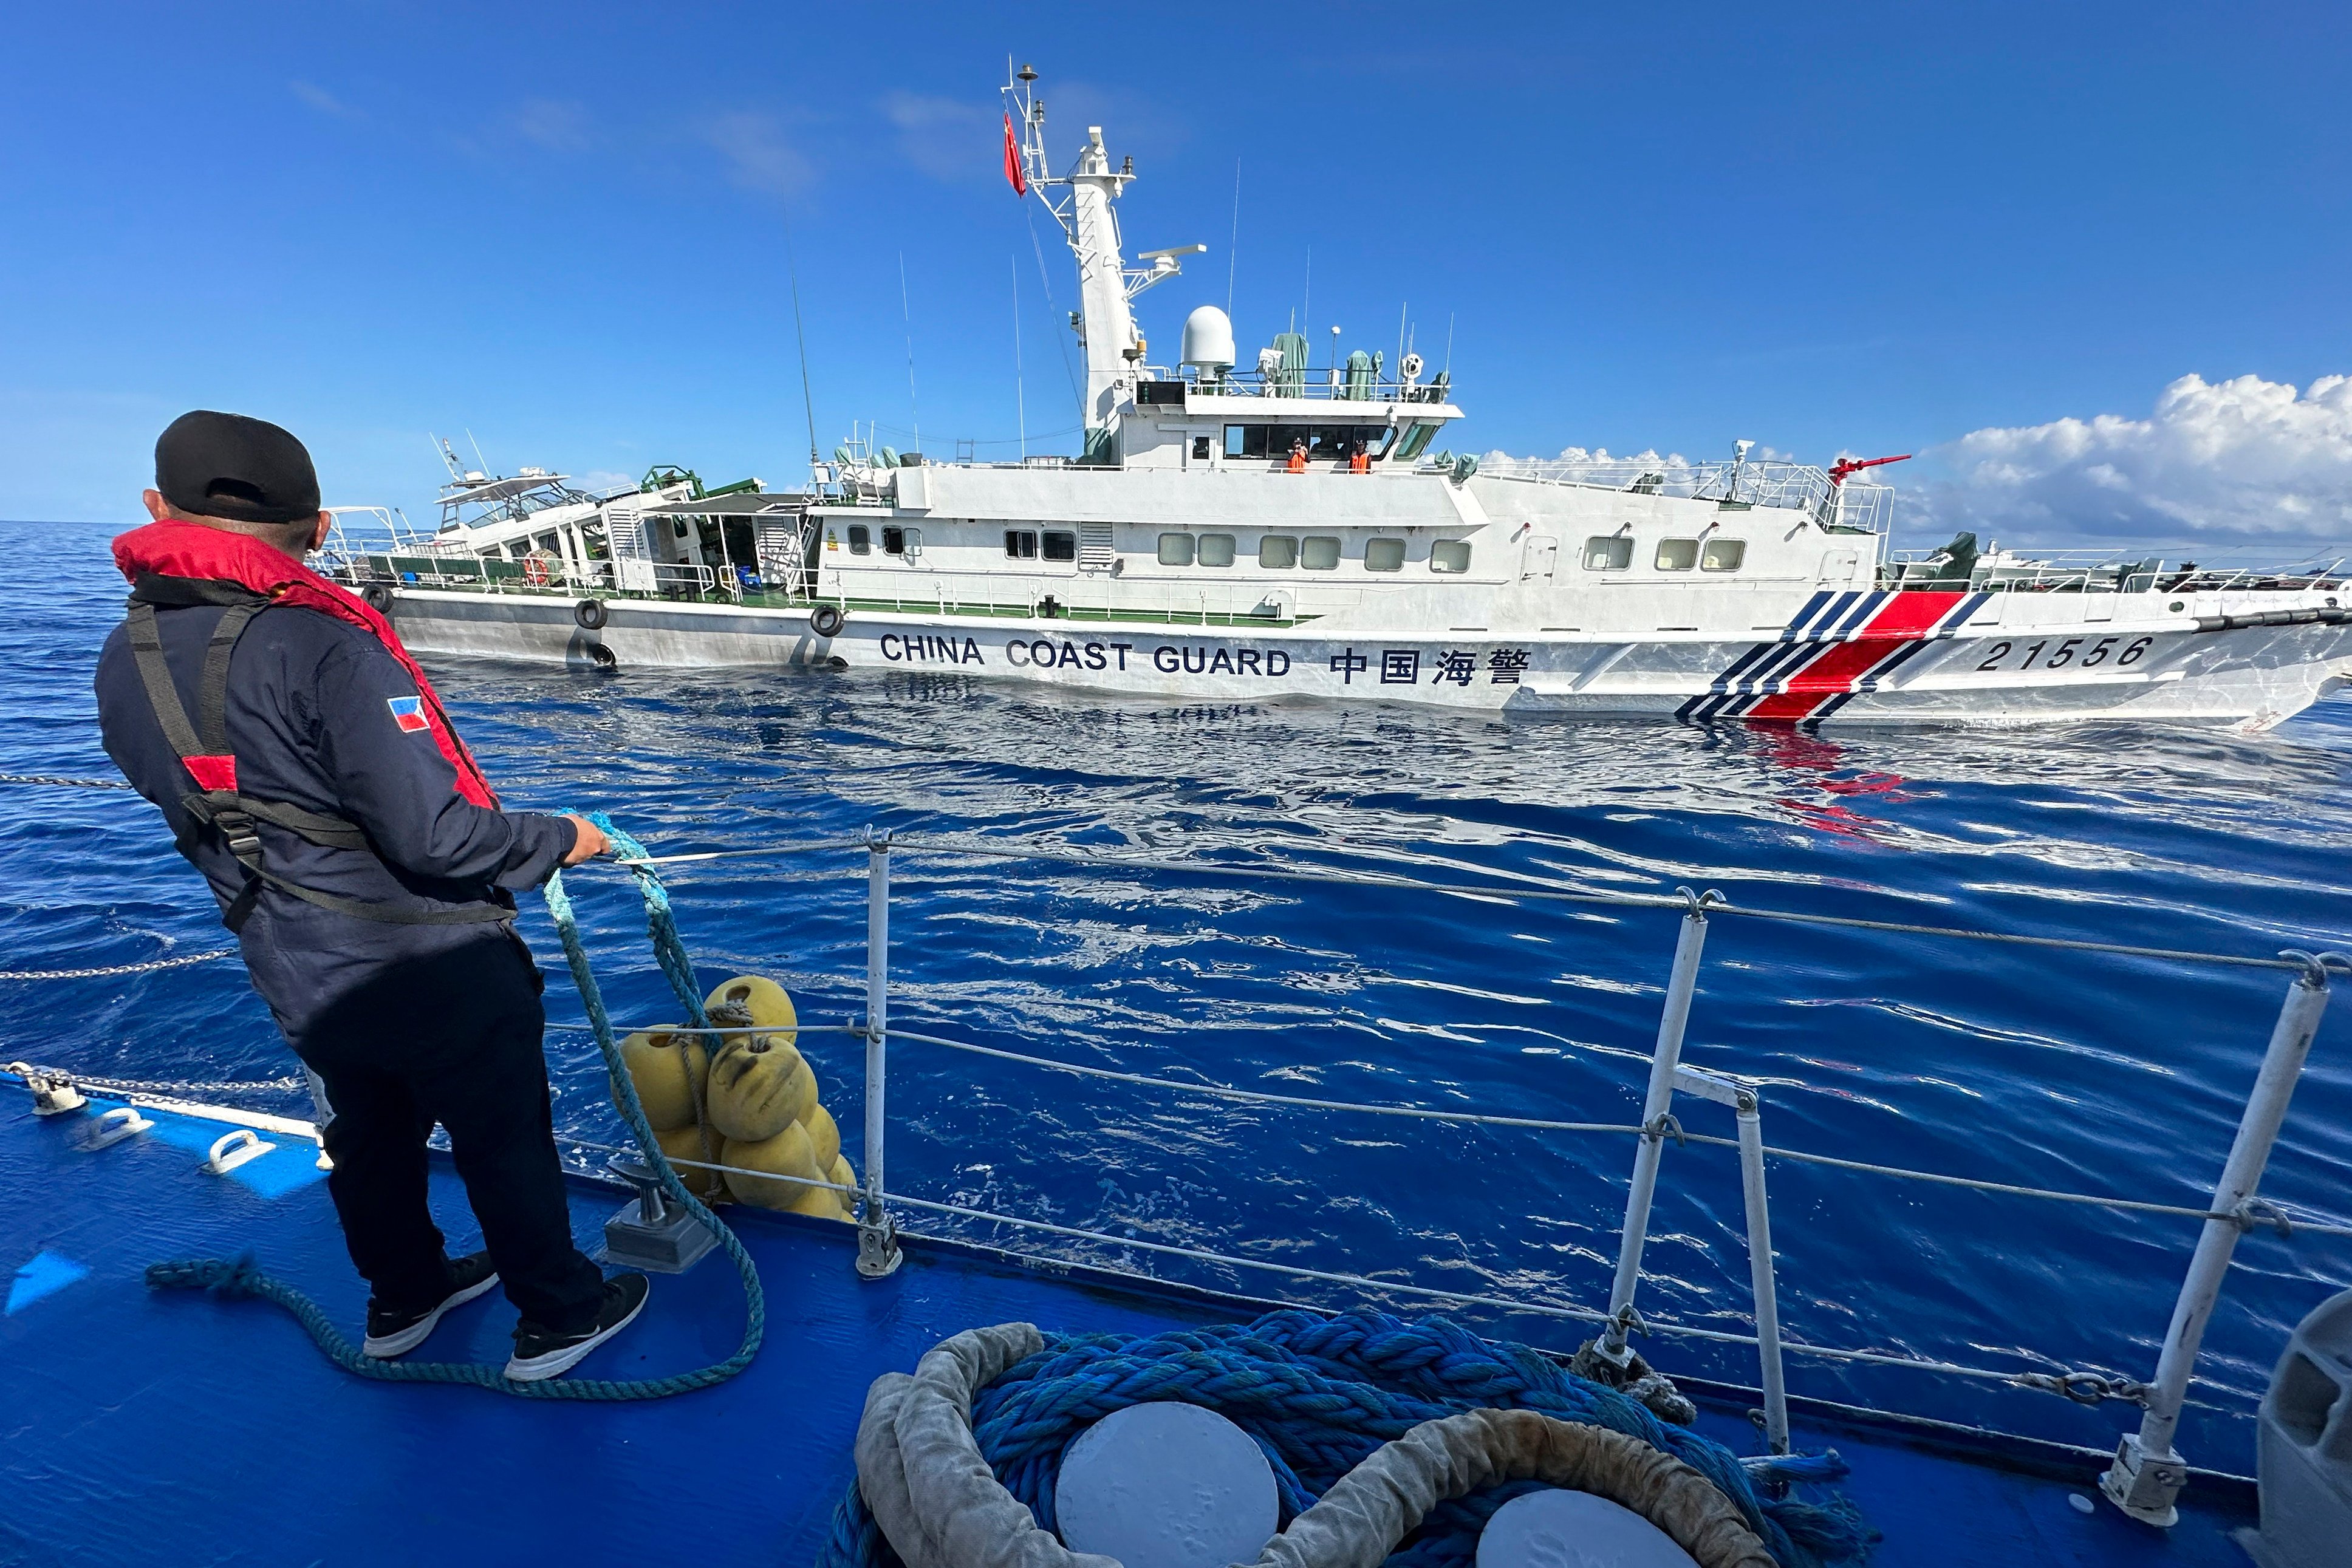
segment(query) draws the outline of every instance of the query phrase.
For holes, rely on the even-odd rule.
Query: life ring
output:
[[[608,622],[608,612],[604,601],[593,598],[584,598],[575,604],[573,615],[576,624],[584,630],[594,631],[603,629]]]
[[[538,555],[527,556],[523,562],[523,576],[527,584],[533,586],[545,586],[551,581],[551,573],[548,562]]]
[[[817,636],[830,638],[837,634],[842,630],[845,618],[838,607],[828,604],[815,606],[810,614],[809,624],[811,632]]]
[[[391,588],[382,583],[370,583],[360,589],[360,596],[365,604],[379,614],[389,614],[395,597]]]

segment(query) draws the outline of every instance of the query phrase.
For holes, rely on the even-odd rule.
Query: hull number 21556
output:
[[[2126,642],[2118,635],[2096,637],[2044,638],[2029,643],[2004,640],[1992,643],[1976,668],[1980,671],[2088,669],[2113,663],[2119,668],[2136,664],[2152,644],[2153,636],[2143,635]]]

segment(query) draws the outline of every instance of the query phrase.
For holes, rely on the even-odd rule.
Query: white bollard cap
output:
[[[1078,1436],[1063,1458],[1054,1500],[1062,1540],[1071,1550],[1115,1557],[1128,1568],[1221,1568],[1252,1560],[1278,1529],[1278,1492],[1269,1462],[1246,1433],[1223,1416],[1192,1405],[1160,1402],[1131,1406],[1107,1416]]]
[[[1623,1506],[1592,1494],[1563,1490],[1546,1490],[1517,1497],[1496,1511],[1481,1533],[1475,1559],[1476,1568],[1697,1568],[1694,1559],[1656,1526]]]

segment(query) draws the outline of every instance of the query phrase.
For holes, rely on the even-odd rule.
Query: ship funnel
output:
[[[1181,343],[1180,364],[1219,370],[1230,369],[1236,361],[1232,325],[1225,312],[1215,306],[1204,305],[1192,311],[1184,322]]]

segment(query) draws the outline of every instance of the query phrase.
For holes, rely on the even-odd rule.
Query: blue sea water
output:
[[[2261,738],[2106,726],[2008,733],[1950,729],[1805,738],[1783,731],[1517,721],[1373,706],[1174,706],[903,674],[590,674],[450,660],[435,678],[512,805],[607,810],[658,851],[814,843],[878,827],[1169,858],[1647,892],[1713,885],[1744,904],[2241,954],[2352,945],[2352,702],[2334,700]],[[1317,1097],[1618,1124],[1636,1120],[1675,930],[1670,914],[1055,864],[899,858],[893,918],[893,1019],[905,1028],[1095,1066]],[[2083,1192],[2203,1205],[2285,988],[2282,974],[1748,920],[1712,921],[1685,1060],[1762,1081],[1769,1142],[1843,1157]],[[893,1190],[1129,1237],[1529,1302],[1603,1303],[1633,1140],[1234,1105],[900,1043],[891,1057],[888,1181]],[[2197,1228],[2191,1220],[1994,1196],[1777,1161],[1770,1173],[1783,1323],[1795,1340],[1990,1366],[2149,1375]],[[125,963],[227,945],[198,882],[135,796],[0,785],[0,934],[10,970]],[[137,1079],[267,1080],[292,1065],[234,960],[126,979],[0,983],[0,1054]],[[88,687],[96,648],[121,603],[100,527],[9,524],[0,536],[43,571],[0,589],[2,771],[108,778]],[[752,970],[782,979],[809,1019],[845,1019],[864,1005],[865,856],[833,852],[712,862],[673,877],[682,926],[709,980]],[[2252,1407],[2288,1327],[2352,1277],[2352,1239],[2255,1233],[2242,1242],[2181,1441],[2192,1462],[2250,1470]],[[1641,1304],[1652,1319],[1739,1332],[1753,1326],[1736,1161],[1725,1148],[1669,1153]],[[2137,1412],[1910,1371],[1795,1358],[1792,1390],[2106,1447]],[[2326,1019],[2264,1190],[2313,1214],[2352,1214],[2352,1003]],[[617,1014],[644,1024],[672,1014],[625,878],[594,869],[572,878]],[[959,1232],[1258,1294],[1336,1302],[1342,1293],[1261,1273],[964,1223]],[[592,1042],[575,1029],[549,1037],[562,1131],[594,1142],[619,1137]],[[844,1035],[803,1040],[860,1168],[860,1058]],[[1753,1383],[1752,1354],[1660,1333],[1643,1343],[1661,1366]],[[580,1018],[543,909],[530,900],[523,927],[551,970],[551,1014]],[[1571,1346],[1580,1324],[1463,1313],[1471,1323]],[[1728,1112],[1685,1101],[1689,1130],[1729,1134]]]

